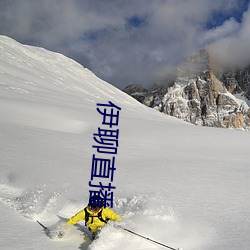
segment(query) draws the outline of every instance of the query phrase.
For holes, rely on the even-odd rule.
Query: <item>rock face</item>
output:
[[[144,89],[143,85],[139,84],[132,84],[128,86],[124,89],[122,90],[126,93],[132,96],[137,100],[138,100],[138,101],[143,103],[144,99],[144,95],[145,95],[147,91],[148,90]]]
[[[128,93],[139,101],[148,106],[156,109],[168,115],[174,116],[197,125],[216,127],[243,129],[250,128],[250,110],[246,102],[235,97],[233,94],[240,93],[248,97],[250,96],[249,85],[249,75],[250,68],[242,70],[215,75],[211,69],[208,50],[203,49],[196,54],[188,58],[177,70],[177,76],[174,82],[170,87],[168,86],[155,87],[148,91],[144,90],[142,86],[134,92]],[[129,89],[133,89],[131,84]]]
[[[221,74],[218,74],[218,79],[224,83],[229,92],[234,94],[241,93],[249,100],[250,100],[250,66],[249,66],[244,69],[228,70],[228,71]]]

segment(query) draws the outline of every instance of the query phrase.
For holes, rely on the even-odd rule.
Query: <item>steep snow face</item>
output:
[[[6,98],[21,97],[22,101],[29,100],[39,101],[41,103],[53,103],[66,101],[69,93],[75,98],[75,103],[68,103],[74,105],[81,98],[81,102],[88,104],[94,102],[103,101],[105,97],[110,100],[116,100],[116,98],[122,97],[120,102],[125,105],[130,107],[141,106],[109,84],[94,76],[94,74],[77,63],[70,59],[60,54],[52,53],[41,48],[37,48],[28,46],[24,46],[6,37],[1,36],[0,45],[0,70],[1,76],[0,83],[2,96]],[[46,113],[46,107],[42,114]],[[57,114],[57,109],[53,111]],[[95,84],[92,83],[95,78]],[[12,108],[16,106],[14,104]]]
[[[102,231],[99,238],[92,244],[86,235],[87,230],[83,222],[65,232],[65,238],[50,240],[35,221],[40,220],[53,230],[65,222],[56,215],[68,218],[84,207],[88,201],[92,154],[95,154],[93,135],[102,124],[102,118],[96,110],[96,104],[112,102],[121,108],[119,124],[119,145],[116,160],[114,179],[114,210],[123,217],[123,226],[138,233],[173,247],[181,247],[186,250],[239,249],[248,250],[250,245],[249,235],[250,201],[249,144],[250,134],[246,132],[198,127],[162,114],[139,103],[132,98],[97,77],[85,68],[64,56],[41,49],[22,45],[6,37],[0,37],[0,196],[1,228],[0,246],[4,249],[105,249],[113,250],[150,249],[162,249],[161,247],[109,225]]]

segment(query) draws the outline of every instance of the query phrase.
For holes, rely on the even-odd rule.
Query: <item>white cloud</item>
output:
[[[248,48],[244,41],[249,38],[249,29],[247,13],[242,24],[237,23],[235,19],[231,18],[215,29],[208,31],[204,28],[216,11],[229,15],[239,2],[235,0],[199,0],[153,0],[130,0],[126,1],[120,0],[74,0],[70,1],[64,0],[56,0],[34,1],[30,0],[16,1],[1,0],[0,5],[0,33],[8,35],[22,42],[30,42],[65,54],[76,59],[89,68],[98,75],[119,87],[123,87],[131,82],[138,82],[150,84],[154,81],[156,76],[162,78],[166,68],[171,67],[187,56],[199,49],[212,43],[220,51],[222,46],[234,47],[239,38],[244,48]],[[137,17],[145,24],[138,27],[131,25],[131,17]],[[231,36],[236,33],[238,37]]]
[[[216,40],[215,42],[210,45],[210,49],[216,57],[217,62],[226,66],[247,66],[250,62],[250,57],[249,53],[250,49],[250,9],[246,12],[245,12],[241,23],[239,23],[237,28],[231,33],[221,39]]]
[[[210,44],[215,41],[217,41],[224,38],[232,35],[233,34],[237,33],[238,29],[239,29],[240,25],[234,18],[230,18],[230,19],[225,21],[222,25],[212,29],[204,31],[204,34],[201,34],[200,43],[203,44]]]

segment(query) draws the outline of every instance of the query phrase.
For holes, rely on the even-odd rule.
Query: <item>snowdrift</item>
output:
[[[153,239],[174,247],[180,247],[186,250],[235,249],[247,250],[250,246],[249,234],[250,200],[249,141],[250,137],[248,132],[197,127],[159,113],[142,105],[124,93],[100,79],[87,69],[62,55],[39,48],[22,45],[8,37],[0,36],[0,151],[1,158],[0,169],[0,210],[2,215],[0,245],[2,249],[107,249],[111,250],[162,249],[161,247],[109,225],[101,233],[98,239],[91,243],[87,236],[83,222],[72,228],[63,239],[49,239],[35,220],[39,220],[52,228],[59,223],[64,223],[58,216],[68,218],[85,206],[88,200],[92,156],[95,151],[93,144],[93,137],[101,123],[101,118],[96,109],[96,104],[112,102],[121,108],[119,124],[119,142],[114,179],[115,190],[114,210],[123,217],[123,226]]]

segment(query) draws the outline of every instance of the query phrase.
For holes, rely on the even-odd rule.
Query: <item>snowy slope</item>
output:
[[[186,250],[207,250],[218,249],[222,250],[249,249],[250,187],[249,146],[250,136],[248,132],[197,127],[159,113],[142,105],[114,87],[98,78],[92,73],[75,62],[61,55],[39,48],[22,45],[9,38],[0,36],[0,198],[1,224],[0,249],[69,249],[112,250],[163,249],[163,248],[110,225],[103,230],[98,240],[91,244],[80,227],[73,227],[62,240],[52,240],[44,234],[41,227],[36,223],[37,219],[52,227],[59,219],[57,215],[69,217],[84,207],[88,199],[92,155],[95,153],[93,135],[101,124],[101,118],[96,109],[96,104],[111,101],[121,107],[119,125],[120,132],[118,153],[116,157],[116,170],[114,175],[115,195],[114,210],[123,216],[122,225],[136,232],[173,247],[181,247]]]

